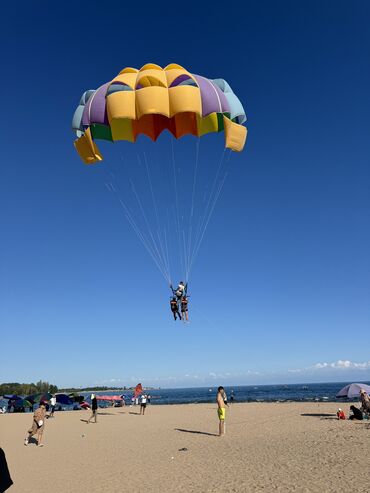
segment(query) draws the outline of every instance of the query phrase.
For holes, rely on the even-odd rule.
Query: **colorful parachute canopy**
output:
[[[135,398],[143,392],[142,384],[140,383],[135,387],[134,398]]]
[[[75,146],[82,160],[87,164],[98,162],[103,159],[95,142],[98,139],[115,142],[121,140],[135,142],[139,134],[144,134],[155,141],[164,129],[169,130],[177,139],[186,134],[191,134],[199,137],[207,133],[224,131],[226,147],[236,151],[241,151],[245,145],[247,130],[242,124],[247,120],[243,106],[226,81],[222,79],[211,80],[199,75],[192,74],[178,64],[170,64],[163,69],[159,66],[151,63],[143,66],[140,70],[128,67],[124,69],[113,79],[95,90],[88,90],[82,96],[73,118],[72,125],[78,138],[75,142]]]

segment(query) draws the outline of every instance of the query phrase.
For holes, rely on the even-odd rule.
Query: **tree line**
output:
[[[0,395],[16,394],[19,395],[29,395],[41,393],[49,392],[53,394],[58,392],[58,387],[47,382],[41,380],[36,383],[4,383],[0,384]]]
[[[99,391],[120,391],[131,390],[135,388],[133,387],[125,387],[127,386],[121,387],[117,387],[97,386],[92,386],[94,387],[72,388],[66,388],[60,389],[61,392],[70,393],[82,392]]]

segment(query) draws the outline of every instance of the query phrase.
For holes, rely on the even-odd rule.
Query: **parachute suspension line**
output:
[[[166,271],[160,264],[154,252],[150,243],[144,234],[136,223],[128,207],[125,203],[120,195],[119,187],[115,187],[111,181],[105,184],[106,188],[115,195],[118,201],[124,212],[125,217],[135,233],[151,257],[166,281],[170,280],[168,274]],[[115,176],[113,172],[109,170],[107,174],[108,174],[110,179],[116,181]]]
[[[155,197],[154,191],[150,174],[146,153],[144,151],[143,155],[146,168],[147,176],[151,194],[154,209],[156,218],[157,228],[158,244],[160,248],[161,252],[161,257],[166,268],[167,274],[170,279],[170,270],[168,260],[168,255],[166,258],[166,252],[165,252],[160,233],[160,224],[157,203]]]
[[[188,282],[188,274],[189,266],[188,262],[189,260],[186,254],[187,249],[186,246],[186,237],[185,232],[186,231],[182,230],[182,237],[184,250],[185,256],[185,263],[184,268],[185,266],[185,284],[189,283]]]
[[[194,258],[196,258],[199,252],[200,248],[202,242],[212,215],[217,203],[218,199],[221,194],[224,184],[228,175],[228,171],[225,171],[225,173],[219,185],[212,204],[203,232],[194,255]]]
[[[194,170],[193,176],[192,195],[190,212],[189,217],[189,228],[187,249],[187,264],[186,279],[186,283],[188,283],[190,275],[191,259],[192,236],[193,224],[194,209],[195,201],[195,196],[197,177],[199,158],[200,137],[196,142],[196,152]]]
[[[134,231],[143,245],[146,249],[166,281],[169,282],[169,279],[167,274],[159,263],[151,247],[147,240],[138,227],[124,202],[120,198],[120,203],[123,208],[125,212],[125,216]]]
[[[146,215],[141,201],[134,184],[132,180],[130,178],[130,182],[132,190],[135,196],[145,223],[149,234],[158,257],[159,262],[162,266],[167,275],[166,277],[168,278],[170,277],[168,273],[166,270],[165,263],[162,258],[158,248],[157,242],[155,241],[153,233],[148,220],[147,215]]]
[[[218,181],[225,154],[225,149],[223,149],[218,165],[217,169],[208,198],[208,200],[206,194],[203,200],[207,202],[203,214],[199,221],[196,235],[192,252],[191,257],[191,264],[193,264],[195,258],[195,254],[198,250],[197,246],[199,242],[204,236],[204,232],[210,207],[211,202],[214,196],[216,185]]]
[[[205,212],[203,219],[201,223],[200,234],[195,242],[191,260],[191,267],[197,257],[204,237],[210,221],[217,203],[222,191],[225,182],[228,174],[228,165],[230,160],[231,150],[226,161],[226,168],[220,181],[216,189],[216,187],[221,171],[225,156],[226,149],[224,149],[221,157],[215,178],[212,187],[207,204]]]
[[[201,210],[199,213],[199,217],[197,221],[197,225],[194,243],[192,248],[191,259],[192,257],[192,262],[193,264],[194,255],[195,249],[196,251],[196,246],[202,234],[202,225],[203,225],[205,221],[204,220],[206,215],[207,205],[209,201],[211,196],[211,192],[208,192],[206,188],[203,194],[203,198],[201,206]],[[218,167],[215,176],[214,181],[217,181],[217,175],[219,171],[219,165]],[[212,191],[213,187],[211,187]]]
[[[198,243],[196,253],[195,251],[194,258],[196,258],[199,252],[201,244],[212,216],[218,200],[221,194],[224,185],[228,175],[228,170],[226,169],[224,173],[224,175],[220,182],[217,190],[214,196],[213,200],[206,222],[202,235]]]
[[[164,240],[166,256],[167,260],[167,264],[169,268],[168,271],[170,275],[170,271],[171,273],[170,267],[169,252],[167,238],[167,232],[165,227],[164,232]],[[169,284],[172,285],[171,275],[170,277],[169,275]]]
[[[179,207],[178,194],[177,181],[176,172],[175,155],[174,150],[173,139],[171,139],[172,160],[173,174],[174,178],[175,198],[176,221],[177,232],[179,249],[180,261],[181,267],[183,272],[185,272],[184,259],[181,236],[180,220]]]

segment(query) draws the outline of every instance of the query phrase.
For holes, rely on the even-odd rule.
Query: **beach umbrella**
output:
[[[14,403],[14,407],[20,408],[23,407],[31,407],[32,405],[32,404],[29,400],[21,398],[17,399],[16,399]]]
[[[336,398],[348,398],[350,399],[355,398],[360,396],[360,391],[361,389],[370,394],[370,385],[368,385],[360,383],[353,383],[347,385],[340,390],[336,396]]]
[[[52,395],[51,393],[47,392],[46,392],[42,394],[41,393],[40,402],[43,401],[49,401],[51,399]]]
[[[76,393],[71,393],[67,395],[72,400],[77,403],[80,403],[84,401],[85,397]]]
[[[68,395],[64,394],[56,394],[56,402],[60,404],[67,405],[72,405],[73,403],[73,401]]]
[[[34,403],[44,401],[48,401],[51,399],[52,395],[51,393],[47,392],[45,393],[39,393],[30,395],[25,398],[28,400],[29,400]]]
[[[26,396],[25,399],[29,401],[31,404],[35,404],[37,400],[36,395],[28,395],[30,396]]]

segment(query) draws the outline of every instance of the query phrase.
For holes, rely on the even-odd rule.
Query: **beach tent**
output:
[[[67,405],[72,405],[74,401],[67,395],[65,394],[56,394],[56,402],[60,404]]]
[[[27,399],[19,398],[14,401],[14,408],[28,408],[32,406],[34,404]]]
[[[52,394],[48,392],[44,393],[39,393],[26,396],[26,399],[32,403],[32,404],[37,403],[43,401],[49,401],[52,396]]]
[[[359,383],[353,383],[347,385],[340,390],[336,396],[336,398],[348,398],[350,399],[355,398],[360,396],[360,391],[361,389],[370,394],[370,385]]]

